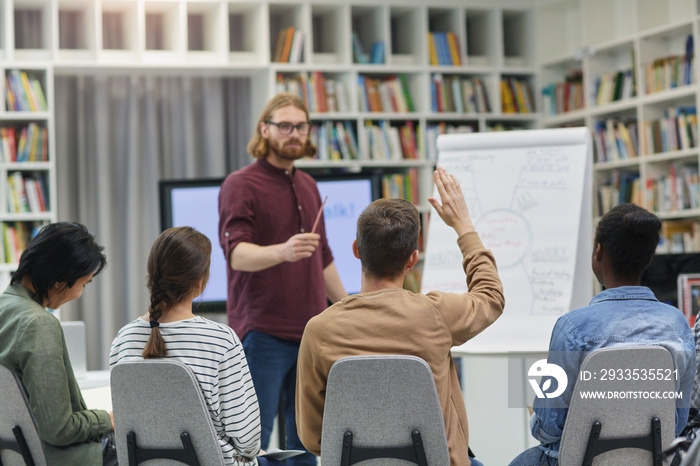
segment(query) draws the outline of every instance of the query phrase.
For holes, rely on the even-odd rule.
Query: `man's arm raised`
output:
[[[474,226],[470,218],[465,199],[460,186],[456,178],[450,174],[442,167],[438,167],[434,173],[434,179],[442,204],[435,198],[429,196],[428,200],[435,209],[443,221],[457,232],[458,236],[475,231]]]

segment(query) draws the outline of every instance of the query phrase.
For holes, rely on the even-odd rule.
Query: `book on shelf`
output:
[[[458,42],[456,34],[453,31],[447,32],[447,38],[450,54],[452,60],[452,64],[458,66],[462,64],[460,51]]]
[[[646,155],[657,154],[672,151],[689,149],[697,147],[698,129],[697,112],[695,106],[676,106],[665,109],[663,117],[655,120],[651,120],[643,122],[642,126],[644,146],[644,152]]]
[[[429,57],[429,61],[430,65],[436,66],[439,64],[434,36],[434,34],[429,32],[427,35],[428,51]]]
[[[290,26],[290,27],[282,29],[278,34],[273,61],[286,63],[290,62],[290,58],[295,37],[296,30],[294,26]],[[301,43],[303,36],[299,36],[299,40]],[[299,47],[301,47],[300,43]]]
[[[584,108],[583,75],[581,69],[573,69],[566,72],[565,82],[552,83],[542,89],[543,103],[543,110],[546,116],[552,116]]]
[[[474,77],[473,81],[477,106],[484,113],[491,113],[491,105],[488,97],[488,93],[484,83],[479,77]]]
[[[292,43],[289,56],[288,63],[301,63],[303,54],[303,41],[304,35],[302,30],[296,30],[292,39]]]
[[[644,67],[644,73],[646,84],[646,93],[648,94],[662,91],[693,84],[693,71],[692,73],[694,59],[692,34],[686,38],[685,51],[684,55],[671,55],[654,59]]]
[[[418,204],[420,200],[418,193],[418,173],[416,167],[412,167],[402,173],[385,174],[382,178],[382,198],[395,198],[404,199],[414,204]]]
[[[429,32],[427,35],[428,46],[430,65],[437,66],[457,66],[461,65],[461,56],[459,50],[457,38],[455,32]]]
[[[25,162],[48,161],[48,131],[46,127],[41,127],[36,123],[32,122],[26,126],[19,129],[19,137],[18,137],[17,128],[12,127],[4,128],[0,128],[1,149],[2,153],[2,160],[6,162]]]
[[[700,222],[696,220],[666,220],[662,222],[662,227],[659,244],[656,250],[657,254],[669,254],[694,253],[700,251]]]
[[[352,124],[348,121],[342,122],[324,121],[319,125],[312,127],[311,140],[317,148],[316,158],[320,160],[354,160],[359,158],[359,150],[357,144],[357,139]]]
[[[274,62],[280,62],[283,52],[285,44],[287,33],[287,29],[285,28],[280,30],[277,37],[275,48],[272,60]]]
[[[502,109],[502,113],[533,113],[535,109],[530,85],[527,79],[514,77],[503,77],[500,82]]]
[[[643,192],[640,184],[641,182],[639,173],[625,171],[613,170],[607,178],[601,179],[598,184],[597,194],[598,214],[603,215],[618,204],[625,203],[633,203],[642,206],[644,205]]]
[[[362,111],[367,112],[397,112],[402,113],[415,111],[409,86],[405,75],[397,75],[384,78],[372,78],[366,75],[360,75],[358,78],[358,92]]]
[[[433,73],[431,76],[431,111],[438,113],[446,112],[469,113],[483,113],[488,112],[487,101],[485,97],[487,93],[485,89],[478,89],[484,85],[480,79],[461,76],[444,75],[441,73]]]
[[[364,49],[357,33],[353,31],[352,36],[352,40],[353,58],[355,63],[360,64],[369,64],[369,57]]]
[[[633,70],[630,68],[623,70],[619,70],[599,75],[594,81],[593,88],[593,100],[597,106],[605,105],[614,102],[628,99],[635,96],[635,91]]]
[[[31,239],[47,222],[26,222],[16,221],[14,222],[2,222],[3,248],[5,263],[10,263],[14,264],[18,262],[22,253]]]
[[[369,64],[383,64],[385,61],[384,54],[385,56],[385,49],[386,49],[384,41],[375,41],[372,46],[371,50]]]
[[[309,112],[313,113],[334,112],[349,112],[349,101],[345,84],[340,80],[331,78],[318,71],[313,71],[310,76],[305,72],[289,75],[278,73],[276,79],[276,90],[278,93],[283,92],[289,92],[299,96],[304,102]]]
[[[680,211],[690,209],[700,209],[700,186],[697,164],[676,162],[669,165],[668,174],[660,175],[656,178],[648,177],[646,186],[647,198],[644,207],[651,211],[658,212]]]
[[[602,121],[597,121],[594,126],[594,130],[592,135],[594,146],[595,162],[606,162],[617,161],[637,157],[639,154],[639,141],[636,121],[610,118]]]
[[[405,159],[418,159],[422,157],[422,153],[419,149],[417,135],[420,131],[420,127],[412,121],[407,121],[397,126],[393,125],[386,121],[380,120],[375,124],[370,121],[365,122],[365,126],[362,128],[364,139],[367,145],[363,149],[362,154],[362,158],[373,160],[388,160],[399,161]]]
[[[48,108],[40,80],[25,71],[13,70],[9,70],[5,76],[5,90],[7,111],[26,111],[28,112],[47,111]]]

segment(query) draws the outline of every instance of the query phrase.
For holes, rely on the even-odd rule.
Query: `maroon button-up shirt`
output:
[[[297,169],[288,171],[274,167],[264,159],[258,161],[229,175],[222,184],[219,199],[219,237],[228,265],[232,250],[242,241],[262,246],[284,243],[294,234],[310,232],[321,204],[320,194],[312,177]],[[320,221],[316,231],[321,237],[320,244],[312,257],[292,263],[285,262],[258,272],[236,271],[227,266],[228,288],[227,312],[229,323],[241,340],[251,329],[289,340],[300,341],[307,321],[328,307],[322,270],[333,262],[333,257],[327,242],[324,223]]]

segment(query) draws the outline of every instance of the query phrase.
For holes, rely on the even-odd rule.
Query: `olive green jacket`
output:
[[[102,456],[100,439],[112,430],[109,413],[102,410],[87,410],[70,363],[62,328],[58,320],[32,299],[31,292],[21,285],[10,285],[0,296],[0,364],[19,375],[27,392],[31,409],[33,413],[48,465],[102,465]]]

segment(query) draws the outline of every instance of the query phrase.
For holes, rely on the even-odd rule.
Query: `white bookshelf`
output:
[[[563,82],[567,71],[577,68],[582,71],[585,107],[567,113],[547,114],[540,122],[545,128],[576,124],[586,125],[595,133],[597,125],[610,120],[637,123],[638,150],[634,157],[604,161],[597,156],[594,166],[594,210],[596,217],[604,213],[598,204],[598,189],[620,174],[631,174],[639,179],[641,205],[657,213],[665,222],[700,221],[697,206],[689,205],[678,208],[660,205],[658,193],[653,204],[651,184],[663,177],[668,180],[672,170],[686,167],[690,171],[697,171],[700,161],[700,148],[697,141],[690,147],[671,147],[661,150],[656,147],[649,147],[647,126],[685,108],[697,108],[700,96],[697,59],[693,59],[689,72],[691,82],[664,89],[653,89],[648,77],[647,66],[663,58],[672,56],[685,57],[688,38],[692,40],[696,57],[700,30],[700,2],[693,0],[564,0],[560,1],[540,1],[534,11],[538,33],[535,40],[542,86]],[[631,68],[636,84],[636,94],[620,100],[599,104],[593,100],[596,78],[603,74]],[[697,123],[691,131],[697,131]],[[694,249],[684,252],[698,252]]]
[[[0,162],[0,196],[3,200],[0,204],[0,286],[5,287],[9,282],[11,274],[16,268],[18,259],[23,249],[22,244],[28,241],[33,230],[47,223],[56,221],[56,174],[53,112],[53,73],[51,68],[43,64],[24,62],[3,62],[0,69],[3,78],[0,88],[3,103],[0,109],[0,134],[3,138]],[[19,111],[10,109],[7,96],[9,82],[5,77],[16,71],[27,73],[28,79],[36,79],[41,85],[48,109],[35,111]],[[22,148],[21,140],[25,139],[26,153],[29,158],[32,132],[26,130],[33,124],[37,137],[32,161],[18,155],[13,161],[7,149],[14,146],[16,152],[20,152]],[[44,193],[42,197],[44,208],[37,208],[30,199],[30,195],[38,200],[36,186],[32,184],[25,184],[27,179],[36,180],[41,179]],[[19,183],[15,184],[15,194],[21,191],[25,193],[26,207],[22,207],[22,201],[13,195],[9,177],[20,177]],[[42,159],[45,148],[46,161]],[[23,133],[29,135],[23,139]],[[9,136],[11,130],[15,135]],[[33,188],[31,194],[28,188]],[[18,203],[12,201],[17,198]]]

